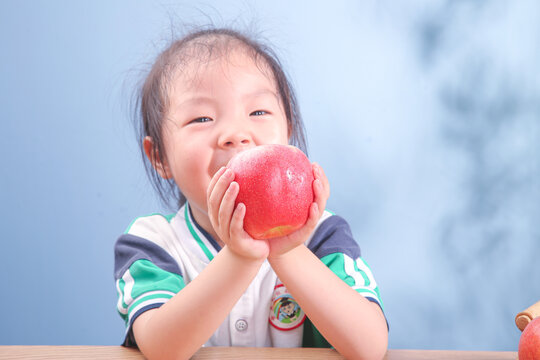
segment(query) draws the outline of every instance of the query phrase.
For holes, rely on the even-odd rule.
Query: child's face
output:
[[[193,60],[185,66],[172,84],[168,116],[163,128],[163,135],[169,176],[173,177],[177,185],[189,201],[194,215],[200,224],[206,222],[200,216],[207,216],[206,193],[208,185],[213,175],[237,153],[252,147],[264,144],[288,144],[288,127],[286,118],[273,77],[264,64],[255,62],[253,58],[242,50],[238,49],[220,57],[201,63]]]

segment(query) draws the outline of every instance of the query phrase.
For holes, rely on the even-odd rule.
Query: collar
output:
[[[190,204],[186,202],[184,206],[184,215],[186,222],[188,228],[191,234],[203,251],[210,261],[213,259],[213,254],[204,243],[195,229],[196,228],[201,235],[205,237],[209,244],[213,246],[217,253],[221,250],[221,247],[213,237],[196,222],[189,205]]]

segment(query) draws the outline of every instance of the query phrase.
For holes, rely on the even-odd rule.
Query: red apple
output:
[[[530,322],[525,328],[521,335],[518,348],[518,354],[519,360],[540,360],[540,317],[537,317]]]
[[[244,221],[244,229],[252,237],[256,239],[266,239],[288,235],[303,226],[306,222],[309,214],[309,210],[314,198],[312,186],[314,178],[310,161],[302,151],[293,146],[272,144],[258,146],[236,154],[229,162],[228,167],[234,171],[235,176],[234,180],[239,184],[239,193],[236,199],[236,204],[241,203],[245,204],[246,210]]]

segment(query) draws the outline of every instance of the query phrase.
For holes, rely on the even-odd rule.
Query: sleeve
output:
[[[320,224],[308,245],[309,249],[335,274],[352,288],[367,299],[379,305],[384,314],[384,309],[378,286],[370,268],[361,255],[360,247],[353,237],[348,223],[340,216],[334,215],[329,217]],[[305,324],[303,346],[308,347],[330,347],[330,345],[317,330],[313,324],[306,319],[307,324]]]
[[[185,285],[181,270],[176,261],[161,247],[149,240],[130,234],[123,234],[117,241],[115,247],[115,277],[118,296],[117,310],[126,324],[126,333],[123,346],[137,347],[132,328],[133,321],[142,313],[150,309],[160,307],[182,289]]]
[[[358,244],[354,239],[348,223],[342,218],[336,215],[333,215],[325,220],[318,228],[308,246],[311,251],[328,267],[340,278],[356,291],[361,294],[369,300],[376,303],[383,308],[378,286],[373,276],[371,269],[361,256],[361,252]]]

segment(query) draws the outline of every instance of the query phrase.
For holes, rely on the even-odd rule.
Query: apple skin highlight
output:
[[[239,184],[239,191],[235,204],[242,203],[246,206],[246,212],[244,220],[244,229],[252,237],[256,239],[268,239],[287,235],[302,227],[307,221],[310,207],[313,202],[314,197],[312,188],[314,179],[311,163],[304,153],[299,149],[293,146],[272,144],[258,146],[236,154],[227,165],[235,174],[234,180]]]

